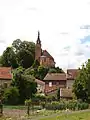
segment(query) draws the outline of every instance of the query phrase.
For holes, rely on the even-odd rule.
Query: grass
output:
[[[28,119],[26,113],[26,106],[4,106],[4,116],[2,117],[0,117],[0,120],[23,120],[21,119],[26,120],[27,120],[31,119],[29,120],[90,120],[90,110],[88,109],[89,110],[79,111],[74,111],[76,112],[68,111],[64,111],[56,110],[58,111],[45,110],[41,109],[43,110],[38,110],[38,113],[37,110],[31,111],[30,110],[30,114],[29,119]]]
[[[11,105],[4,105],[3,107],[6,109],[20,109],[21,110],[26,109],[26,106],[22,105],[15,106],[13,105],[9,106]]]
[[[39,120],[90,120],[90,111],[85,111],[87,112],[82,112],[69,114],[59,115],[53,117],[49,117],[41,119]]]

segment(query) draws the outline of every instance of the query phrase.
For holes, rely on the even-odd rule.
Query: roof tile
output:
[[[66,78],[66,74],[64,73],[49,73],[45,76],[44,80],[68,80]]]
[[[12,67],[0,67],[0,79],[12,79],[11,68]]]

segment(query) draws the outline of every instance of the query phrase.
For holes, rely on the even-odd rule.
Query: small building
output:
[[[0,85],[4,85],[2,86],[7,87],[11,84],[12,78],[11,67],[0,67]]]
[[[45,82],[41,81],[42,80],[35,79],[35,81],[37,84],[37,93],[44,93],[45,89]]]
[[[77,69],[67,69],[66,78],[67,76],[67,83],[66,84],[67,88],[72,88],[72,87],[77,76],[79,72],[79,70]]]
[[[45,77],[44,79],[45,83],[45,94],[49,94],[51,91],[53,93],[54,92],[59,88],[65,88],[66,86],[66,82],[67,78],[66,80],[66,74],[64,73],[48,73]]]

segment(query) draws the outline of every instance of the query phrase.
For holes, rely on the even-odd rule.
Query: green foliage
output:
[[[19,98],[19,90],[15,87],[9,87],[11,88],[6,88],[4,92],[4,102],[5,104],[14,105],[18,104]]]
[[[58,102],[56,101],[52,102],[48,103],[50,102],[46,103],[45,108],[49,110],[67,110],[65,109],[74,110],[81,110],[88,109],[89,108],[89,104],[84,102],[74,101],[76,100],[72,100],[68,101],[62,101]]]
[[[18,63],[22,66],[22,67],[27,68],[31,67],[34,61],[35,53],[35,44],[32,42],[24,41],[22,42],[21,43],[19,47],[20,47],[20,48],[17,54]]]
[[[39,66],[37,70],[37,76],[36,77],[41,80],[43,80],[46,75],[48,71],[48,68],[47,68],[43,66]]]
[[[14,40],[11,47],[7,47],[6,50],[5,50],[0,58],[0,66],[4,66],[7,67],[12,66],[13,68],[17,68],[19,66],[23,66],[21,67],[27,68],[31,67],[34,61],[35,55],[35,43],[26,41],[23,41],[23,42],[19,39],[15,40]]]
[[[16,55],[12,47],[7,47],[5,51],[3,53],[0,60],[0,64],[3,66],[8,67],[12,66],[14,68],[18,67],[18,63],[16,57]]]
[[[32,66],[34,68],[38,68],[39,65],[40,67],[40,62],[39,64],[38,60],[34,60],[34,62]]]
[[[55,102],[47,103],[45,106],[45,108],[49,110],[65,110],[66,109],[66,105],[63,103],[59,103],[61,102],[53,101]]]
[[[19,39],[17,39],[13,41],[12,46],[14,49],[15,53],[18,53],[20,49],[20,44],[23,42]]]
[[[57,99],[59,102],[60,98],[60,88],[58,88],[57,93]]]
[[[35,100],[36,101],[40,101],[41,102],[46,101],[46,96],[38,94],[35,94],[32,99],[32,101]]]
[[[20,97],[20,101],[18,102],[23,103],[24,103],[25,99],[28,99],[32,97],[32,95],[36,93],[37,89],[36,90],[37,85],[35,81],[35,78],[33,76],[24,74],[24,68],[20,67],[15,70],[14,71],[13,76],[14,80],[13,78],[13,84],[12,82],[13,86],[16,86],[19,90]]]
[[[31,75],[38,79],[39,79],[43,80],[46,75],[48,71],[48,68],[47,68],[43,66],[39,66],[36,68],[31,67],[27,69],[26,69],[24,73],[27,75]]]
[[[53,67],[49,69],[48,73],[63,73],[63,70],[61,68],[57,67]]]
[[[82,69],[80,71],[79,69],[79,74],[76,79],[73,86],[73,91],[75,94],[77,98],[78,99],[82,99],[84,101],[89,101],[90,103],[89,97],[90,99],[90,60],[88,60],[86,64],[87,65],[82,65]]]

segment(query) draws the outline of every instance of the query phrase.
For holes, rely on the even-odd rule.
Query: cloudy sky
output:
[[[47,49],[55,59],[56,63],[56,66],[59,66],[63,68],[77,68],[89,58],[90,58],[90,0],[0,0],[0,55],[2,54],[6,47],[11,45],[13,40],[19,38],[22,40],[26,40],[35,42],[37,38],[37,32],[39,29],[42,43],[42,47],[43,49]]]

